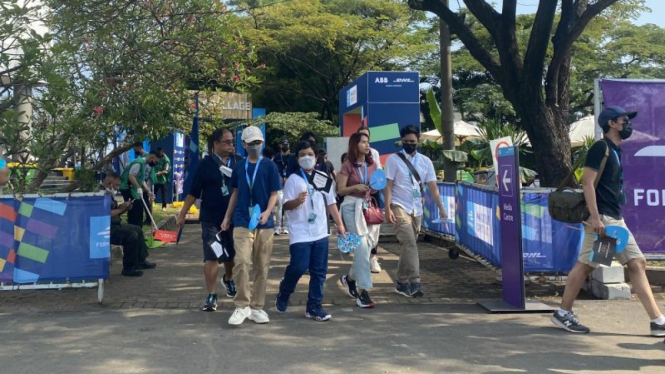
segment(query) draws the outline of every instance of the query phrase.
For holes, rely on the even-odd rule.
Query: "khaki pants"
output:
[[[581,263],[594,267],[598,267],[599,265],[590,261],[590,256],[597,236],[589,226],[585,226],[584,237],[578,260]],[[631,260],[644,257],[633,235],[629,229],[629,238],[623,251],[615,255],[615,259],[623,265],[625,265]],[[623,219],[618,220],[606,215],[601,215],[601,220],[605,226],[612,225],[619,226],[628,229]]]
[[[233,237],[236,254],[234,259],[235,263],[233,270],[233,277],[236,283],[237,293],[234,299],[235,306],[239,308],[244,308],[249,306],[253,309],[262,310],[265,303],[266,289],[266,285],[270,261],[273,248],[273,243],[274,229],[256,229],[251,231],[243,227],[236,227],[233,231]],[[250,265],[252,265],[254,273],[253,282],[253,290],[250,289],[249,273]]]
[[[422,219],[422,216],[415,216],[407,213],[402,207],[393,204],[391,207],[396,219],[396,226],[395,228],[396,236],[400,244],[400,253],[397,276],[397,281],[401,283],[420,283],[419,260],[417,241]]]

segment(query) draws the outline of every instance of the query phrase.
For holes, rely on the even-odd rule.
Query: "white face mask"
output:
[[[301,167],[305,170],[307,171],[315,169],[314,168],[316,163],[316,159],[312,156],[304,156],[299,158],[298,162],[300,166]]]

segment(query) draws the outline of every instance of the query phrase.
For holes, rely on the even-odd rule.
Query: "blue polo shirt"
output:
[[[222,175],[217,162],[212,157],[219,157],[215,155],[208,155],[198,164],[195,173],[188,195],[191,195],[198,199],[201,199],[200,212],[200,221],[212,223],[216,225],[221,225],[229,205],[232,189],[231,182],[231,178]],[[229,167],[234,168],[237,162],[235,156],[230,157]],[[223,196],[222,189],[225,183],[229,192],[228,196]]]
[[[248,228],[249,224],[250,192],[247,176],[252,180],[256,167],[256,163],[248,163],[248,169],[246,174],[245,164],[245,160],[236,162],[231,179],[231,187],[237,189],[237,203],[233,215],[233,223],[234,227],[243,227]],[[271,194],[282,189],[281,178],[277,167],[274,162],[264,158],[260,162],[251,193],[252,204],[259,204],[260,208],[263,213],[267,208],[269,199]],[[265,225],[259,225],[257,229],[269,229],[274,227],[273,216],[272,213]]]

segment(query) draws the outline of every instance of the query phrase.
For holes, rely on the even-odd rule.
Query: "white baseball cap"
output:
[[[243,130],[241,138],[243,142],[250,143],[258,140],[263,141],[264,141],[264,139],[263,135],[261,131],[258,127],[254,126],[249,126]]]

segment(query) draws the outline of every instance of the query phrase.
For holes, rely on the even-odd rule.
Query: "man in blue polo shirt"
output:
[[[229,257],[218,257],[212,247],[221,228],[222,221],[228,209],[231,196],[231,170],[236,164],[237,159],[235,154],[233,133],[227,129],[216,129],[208,139],[208,148],[209,154],[197,166],[192,184],[177,220],[177,225],[183,228],[186,214],[197,199],[201,199],[200,218],[202,232],[204,271],[206,286],[208,292],[203,311],[215,311],[217,307],[217,297],[216,288],[219,270],[218,263],[224,263],[225,273],[222,277],[222,283],[226,289],[227,297],[233,297],[237,294],[235,284],[232,278],[234,263],[234,246],[231,231],[225,231],[220,234],[223,247],[227,250]]]
[[[236,255],[233,273],[237,288],[237,293],[234,299],[236,308],[229,320],[230,325],[240,325],[248,318],[257,323],[269,323],[269,316],[263,309],[265,302],[267,276],[273,245],[274,228],[272,212],[277,200],[277,192],[282,189],[281,179],[276,165],[271,161],[262,159],[260,155],[264,140],[261,130],[253,125],[243,129],[242,137],[243,145],[248,155],[245,160],[236,164],[231,178],[232,196],[222,226],[222,230],[229,230],[233,222],[233,237],[235,245]],[[256,204],[260,207],[261,215],[258,226],[254,229],[249,230],[250,212]],[[249,271],[252,264],[254,273],[252,290],[250,288]]]

